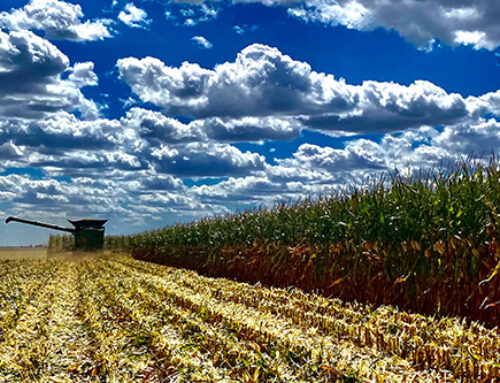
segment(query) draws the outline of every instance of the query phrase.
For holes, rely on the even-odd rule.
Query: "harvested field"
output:
[[[44,260],[0,261],[0,382],[107,382],[336,382],[496,382],[500,371],[500,330],[487,329],[474,322],[467,324],[461,319],[436,319],[400,311],[387,305],[379,308],[306,294],[298,290],[271,288],[200,276],[194,272],[141,262],[126,256],[107,254],[101,256],[55,257]]]
[[[45,259],[47,256],[47,248],[43,247],[0,247],[0,260],[12,260],[35,259]]]

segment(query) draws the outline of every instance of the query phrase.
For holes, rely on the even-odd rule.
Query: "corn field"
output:
[[[376,305],[391,304],[407,310],[433,315],[456,315],[480,321],[491,327],[500,325],[500,174],[498,164],[493,157],[488,166],[462,164],[453,171],[430,172],[411,178],[395,175],[389,180],[382,180],[367,191],[357,191],[348,196],[334,196],[313,201],[307,200],[288,206],[284,205],[247,211],[237,214],[204,219],[127,237],[112,237],[107,239],[107,248],[130,251],[135,258],[172,266],[193,269],[205,275],[233,278],[242,281],[280,287],[293,286],[349,301],[359,301]]]
[[[496,382],[500,375],[500,333],[498,329],[488,329],[475,322],[468,323],[458,318],[438,319],[404,312],[390,306],[377,307],[331,299],[294,289],[271,288],[200,276],[195,272],[146,263],[123,256],[105,254],[100,256],[54,257],[41,261],[0,261],[0,382],[7,382],[292,382]]]
[[[72,235],[56,235],[50,234],[47,246],[47,251],[50,253],[56,253],[74,251],[74,239]]]

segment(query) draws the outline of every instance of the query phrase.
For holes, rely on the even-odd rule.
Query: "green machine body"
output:
[[[80,250],[89,251],[93,251],[102,249],[104,245],[104,234],[105,230],[104,225],[108,220],[83,219],[84,220],[74,221],[69,220],[70,223],[75,226],[75,230],[73,233],[75,241],[75,249]]]

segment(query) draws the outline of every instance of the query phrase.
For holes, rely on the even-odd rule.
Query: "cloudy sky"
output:
[[[2,0],[0,4],[0,219],[13,215],[63,224],[67,218],[109,218],[108,234],[129,234],[203,216],[338,192],[345,193],[388,170],[437,166],[471,154],[498,152],[500,141],[500,5],[497,0],[247,0],[229,2],[222,0]],[[35,244],[45,242],[50,231],[14,223],[0,226],[0,245]]]

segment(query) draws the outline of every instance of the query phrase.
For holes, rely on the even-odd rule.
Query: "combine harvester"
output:
[[[105,232],[104,224],[108,221],[106,220],[84,219],[76,221],[68,220],[75,228],[68,228],[56,225],[13,217],[7,217],[6,224],[13,221],[47,228],[72,233],[74,238],[75,250],[78,251],[95,251],[103,249],[104,241],[104,230]]]

